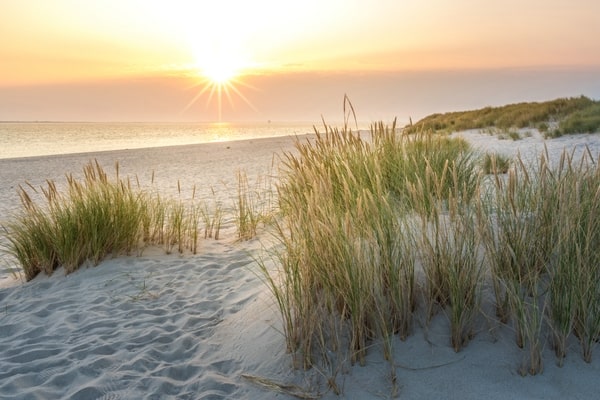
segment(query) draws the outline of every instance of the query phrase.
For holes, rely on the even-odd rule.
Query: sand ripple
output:
[[[252,259],[241,249],[223,253],[190,257],[166,256],[109,260],[98,267],[85,269],[65,277],[59,272],[51,278],[41,277],[20,287],[0,289],[0,398],[7,399],[71,398],[76,399],[119,399],[158,398],[199,399],[239,397],[241,365],[235,354],[222,352],[222,339],[215,335],[216,328],[227,318],[237,312],[256,297],[263,288],[249,269]]]

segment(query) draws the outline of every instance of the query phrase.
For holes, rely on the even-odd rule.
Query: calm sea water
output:
[[[49,155],[153,147],[190,144],[283,136],[310,133],[314,130],[311,123],[221,123],[55,123],[18,123],[6,122],[0,124],[0,158],[13,158]]]

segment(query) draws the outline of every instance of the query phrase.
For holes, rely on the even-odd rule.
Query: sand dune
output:
[[[338,397],[325,385],[329,371],[294,371],[290,355],[286,353],[278,315],[268,291],[258,276],[255,257],[267,238],[237,243],[231,226],[226,226],[222,240],[203,240],[200,255],[167,255],[149,248],[142,255],[108,259],[96,267],[87,267],[65,277],[60,269],[52,277],[40,276],[28,283],[0,289],[0,399],[46,399],[57,398],[88,399],[230,399],[292,398],[291,391],[310,397],[361,399],[389,398],[396,394],[405,399],[587,399],[597,397],[600,363],[598,354],[590,365],[582,360],[577,342],[572,337],[564,367],[557,367],[552,349],[544,348],[544,370],[541,375],[522,377],[516,372],[524,355],[514,342],[514,333],[491,318],[481,317],[476,335],[464,350],[456,354],[450,346],[448,320],[439,313],[427,327],[417,317],[415,333],[404,342],[394,341],[395,381],[377,343],[369,353],[365,367],[344,365],[337,376],[343,393]],[[93,156],[107,166],[119,160],[124,174],[137,174],[146,180],[154,168],[158,186],[174,192],[178,178],[189,188],[194,184],[207,190],[203,195],[209,196],[209,186],[232,187],[237,169],[245,169],[250,176],[272,169],[273,154],[292,147],[291,137],[228,143],[27,159],[0,160],[0,205],[0,219],[5,218],[19,205],[13,188],[25,179],[40,185],[46,177],[58,179],[66,172],[78,171]],[[479,149],[514,154],[518,151],[531,158],[544,148],[544,141],[537,135],[513,143],[472,132],[463,134]],[[588,144],[594,154],[600,153],[600,135],[581,135],[545,142],[553,159],[564,147],[580,151]]]
[[[169,395],[185,398],[229,397],[239,391],[236,379],[243,371],[243,365],[234,354],[223,354],[221,339],[216,330],[223,320],[238,312],[256,297],[260,289],[251,273],[245,269],[251,261],[242,250],[227,249],[217,253],[185,258],[174,257],[132,258],[105,261],[99,268],[90,268],[66,277],[41,278],[9,294],[3,293],[2,357],[1,392],[4,398],[158,398]]]

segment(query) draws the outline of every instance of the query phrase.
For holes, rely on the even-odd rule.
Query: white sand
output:
[[[244,375],[257,376],[278,382],[302,386],[306,391],[330,399],[338,398],[324,386],[323,376],[316,370],[306,373],[291,369],[291,357],[285,353],[284,337],[279,333],[280,321],[268,291],[256,274],[257,267],[252,256],[260,247],[259,240],[236,244],[232,227],[226,226],[221,241],[203,240],[201,255],[165,255],[151,248],[141,256],[109,259],[97,267],[84,268],[66,277],[58,270],[52,277],[40,276],[28,283],[0,289],[0,399],[39,399],[62,398],[85,399],[219,399],[292,398],[249,381]],[[399,397],[406,399],[586,399],[597,398],[600,365],[598,348],[590,365],[582,361],[577,341],[572,337],[564,367],[556,367],[554,354],[547,345],[543,352],[544,370],[541,375],[522,377],[516,372],[524,355],[516,346],[510,328],[482,318],[475,338],[459,354],[450,349],[447,319],[440,313],[425,330],[417,319],[415,332],[406,342],[393,342]],[[106,167],[119,159],[122,174],[137,174],[147,182],[154,168],[158,188],[175,193],[179,177],[186,191],[195,185],[235,191],[235,170],[242,168],[252,177],[270,170],[273,152],[292,148],[290,137],[263,140],[94,154]],[[46,178],[60,179],[63,173],[80,171],[91,155],[74,155],[0,161],[0,219],[6,218],[19,203],[13,188],[27,179],[37,186]],[[369,353],[366,367],[347,367],[337,377],[345,398],[358,399],[391,398],[392,388],[388,363],[383,360],[381,349],[376,344]],[[518,142],[504,141],[471,132],[464,135],[480,149],[513,154],[519,146],[522,153],[540,149],[543,141],[536,135]],[[564,148],[588,143],[596,155],[600,149],[599,135],[565,137],[547,144],[553,158]]]

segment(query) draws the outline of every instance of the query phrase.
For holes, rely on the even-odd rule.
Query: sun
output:
[[[243,47],[240,42],[231,38],[221,37],[217,40],[210,41],[204,40],[200,40],[191,44],[190,48],[194,66],[200,76],[205,78],[215,84],[220,85],[225,84],[239,76],[245,70],[249,68],[250,63]]]
[[[200,90],[185,108],[185,112],[202,97],[206,96],[206,107],[216,101],[218,122],[222,121],[223,103],[225,96],[230,105],[234,107],[234,98],[239,98],[255,111],[256,109],[241,91],[241,87],[254,88],[243,81],[243,77],[245,69],[249,68],[249,63],[242,57],[240,52],[231,50],[225,51],[222,48],[217,50],[204,48],[196,52],[193,68],[197,77],[197,84],[193,85],[200,88]]]
[[[196,63],[199,75],[203,76],[209,81],[216,85],[225,85],[236,78],[240,74],[243,67],[243,63],[232,55],[224,54],[216,54],[212,56],[206,56],[200,61]]]

